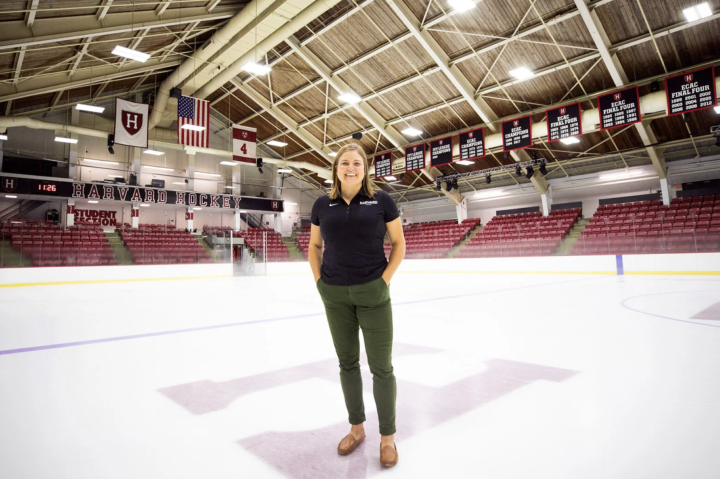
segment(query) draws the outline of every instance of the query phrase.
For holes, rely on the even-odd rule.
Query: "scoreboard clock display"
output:
[[[33,180],[31,183],[30,192],[28,193],[33,194],[51,195],[60,196],[61,194],[61,184],[53,181]]]

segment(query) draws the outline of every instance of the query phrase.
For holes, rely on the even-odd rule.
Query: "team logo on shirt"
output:
[[[363,205],[373,205],[378,204],[378,201],[376,200],[372,201],[362,201],[358,204]]]

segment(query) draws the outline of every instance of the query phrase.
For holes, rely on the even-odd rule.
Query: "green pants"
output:
[[[339,361],[341,383],[350,423],[354,425],[363,423],[366,419],[364,410],[362,381],[359,362],[360,356],[359,329],[362,329],[366,352],[370,369],[373,376],[373,392],[378,414],[380,435],[392,435],[396,432],[395,423],[396,383],[392,363],[392,349],[393,333],[391,300],[388,287],[382,277],[366,283],[350,286],[337,286],[325,284],[321,279],[316,283],[325,307],[327,317],[334,345]]]

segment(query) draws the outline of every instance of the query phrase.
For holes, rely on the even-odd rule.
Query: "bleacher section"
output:
[[[663,205],[660,201],[628,203],[600,206],[570,253],[575,255],[596,254],[647,253],[669,253],[707,251],[718,251],[720,239],[720,196],[708,195],[672,200],[670,205]]]
[[[480,224],[480,218],[468,218],[458,225],[457,220],[450,220],[434,222],[414,223],[403,226],[403,230],[406,243],[405,259],[433,258],[444,258],[450,250],[466,237],[476,227]],[[391,246],[389,241],[384,244],[386,257],[390,258]]]
[[[119,230],[119,234],[131,256],[134,263],[139,264],[164,264],[187,263],[208,263],[212,261],[210,256],[189,232],[178,230],[172,227],[156,225],[142,225],[137,229],[131,229],[124,225]]]
[[[291,261],[287,248],[282,240],[282,235],[272,229],[264,228],[250,228],[246,231],[241,231],[233,232],[231,228],[227,227],[203,227],[203,234],[212,234],[218,236],[226,236],[232,232],[233,237],[242,238],[245,240],[245,244],[257,255],[263,254],[263,234],[266,233],[266,250],[268,262],[280,262]]]
[[[12,249],[32,261],[32,266],[81,266],[112,265],[117,264],[115,257],[108,243],[101,226],[75,226],[64,229],[58,226],[54,225],[52,221],[30,220],[0,220],[0,237],[11,240]]]
[[[548,217],[543,217],[540,212],[518,214],[514,215],[495,216],[490,222],[486,224],[482,231],[470,240],[455,257],[462,258],[515,256],[545,256],[553,254],[557,249],[562,240],[578,219],[582,212],[580,208],[552,211]]]
[[[405,258],[409,259],[426,258],[441,258],[446,256],[448,252],[469,234],[475,228],[480,224],[480,218],[465,219],[460,225],[455,220],[421,223],[415,223],[403,226],[403,230],[406,242],[406,251]],[[309,224],[297,235],[296,240],[306,260],[309,245],[310,231]],[[385,254],[389,258],[391,247],[388,238],[384,244]]]

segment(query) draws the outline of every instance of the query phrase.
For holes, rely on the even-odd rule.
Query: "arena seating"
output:
[[[278,262],[291,261],[286,245],[282,242],[282,235],[272,229],[264,228],[250,228],[246,231],[241,231],[233,232],[231,228],[227,227],[203,227],[203,234],[213,234],[219,236],[228,235],[231,231],[234,237],[245,239],[245,244],[258,255],[262,253],[263,239],[263,233],[266,233],[266,243],[267,261],[272,262]]]
[[[463,239],[476,227],[480,224],[480,218],[472,218],[464,220],[460,225],[456,220],[420,223],[414,223],[403,226],[403,230],[406,243],[406,251],[405,258],[442,258],[456,245]],[[297,236],[296,240],[306,259],[309,245],[310,226],[306,226]],[[387,237],[384,246],[386,257],[390,256],[391,246]]]
[[[555,253],[562,240],[578,219],[582,211],[581,208],[551,211],[549,216],[544,218],[540,212],[511,215],[496,216],[486,224],[482,231],[472,238],[455,257],[465,258],[476,257],[531,256],[546,256]]]
[[[115,257],[103,232],[102,227],[97,225],[75,226],[64,229],[56,225],[51,221],[13,219],[0,221],[0,237],[5,240],[10,239],[12,249],[31,260],[33,266],[88,266],[117,264]]]
[[[120,236],[129,252],[134,263],[139,264],[163,264],[186,263],[208,263],[213,261],[210,256],[190,233],[162,225],[141,225],[137,230],[124,226],[118,229]]]
[[[662,205],[660,200],[612,205],[601,205],[591,219],[589,224],[578,241],[573,247],[571,254],[670,253],[705,251],[718,251],[720,239],[720,194],[673,199],[670,205]]]

